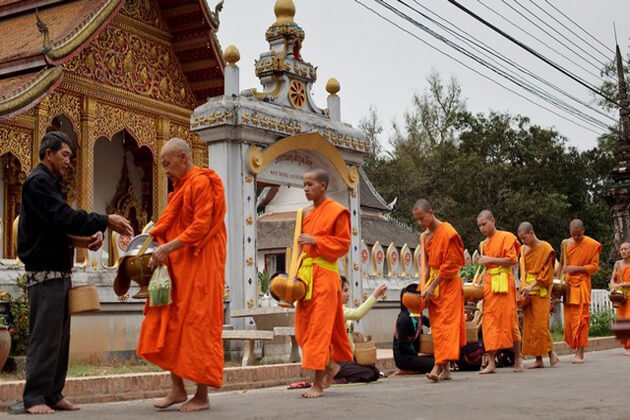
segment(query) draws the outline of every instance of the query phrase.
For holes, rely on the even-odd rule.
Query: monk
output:
[[[544,368],[543,356],[549,355],[551,367],[555,366],[560,361],[553,350],[553,342],[549,328],[550,316],[550,299],[553,282],[555,261],[555,253],[552,247],[548,242],[540,240],[536,235],[532,224],[528,222],[522,222],[518,229],[518,235],[523,244],[521,251],[520,273],[521,277],[520,288],[521,297],[529,296],[529,302],[523,310],[523,328],[522,351],[524,355],[535,356],[536,360],[527,369]]]
[[[434,346],[434,357],[435,361],[432,371],[426,375],[428,379],[434,382],[452,379],[448,367],[448,361],[459,361],[460,349],[466,345],[466,335],[463,290],[463,284],[458,272],[465,263],[463,243],[460,236],[451,224],[437,219],[429,202],[424,199],[419,199],[415,204],[412,211],[414,219],[425,231],[421,237],[421,241],[424,245],[422,252],[425,256],[426,266],[426,271],[420,274],[426,279],[423,295],[428,307]]]
[[[485,349],[488,355],[488,366],[478,373],[483,374],[496,373],[495,357],[498,350],[514,348],[515,359],[514,372],[522,372],[522,361],[520,349],[521,338],[517,312],[516,297],[516,292],[513,269],[517,264],[520,251],[520,245],[516,236],[509,232],[496,230],[496,220],[490,210],[482,210],[477,217],[477,224],[480,231],[486,238],[480,245],[480,251],[479,264],[483,265],[485,270],[483,286],[482,335]]]
[[[622,259],[616,262],[613,271],[610,283],[610,288],[611,292],[620,289],[626,294],[626,301],[621,307],[617,309],[617,318],[619,319],[630,318],[630,299],[627,298],[630,294],[630,287],[626,288],[621,286],[623,284],[630,286],[630,242],[625,242],[620,245],[620,249],[619,251]],[[620,341],[624,346],[624,355],[630,356],[630,339],[624,339]]]
[[[348,252],[351,241],[350,214],[346,208],[326,196],[330,178],[324,170],[314,169],[304,174],[303,179],[305,196],[313,204],[304,210],[302,232],[298,238],[298,242],[305,257],[300,268],[299,277],[306,280],[310,285],[304,299],[298,302],[295,317],[295,327],[296,339],[302,350],[302,369],[315,371],[314,382],[310,390],[301,395],[305,398],[316,398],[322,396],[325,388],[329,386],[341,368],[337,362],[353,361],[353,355],[346,330],[342,302],[342,291],[337,259],[342,257]]]
[[[156,267],[165,264],[172,280],[172,304],[152,308],[147,301],[137,352],[138,356],[171,372],[172,388],[166,397],[154,405],[162,409],[178,403],[186,402],[178,410],[187,412],[209,409],[208,386],[218,388],[222,386],[223,364],[223,344],[222,340],[226,247],[226,230],[224,222],[226,203],[222,181],[214,171],[193,166],[190,147],[183,139],[173,138],[164,145],[160,153],[160,159],[168,178],[173,182],[174,190],[169,196],[167,207],[150,233],[160,244],[151,256],[150,267]],[[194,395],[188,402],[183,377],[198,384]]]
[[[570,222],[570,232],[571,238],[564,240],[561,245],[562,250],[560,263],[567,285],[567,300],[564,306],[564,340],[575,352],[573,363],[578,364],[584,363],[584,350],[588,345],[588,338],[590,327],[591,277],[599,268],[599,256],[601,252],[601,244],[595,240],[585,235],[585,228],[583,222],[577,218]]]

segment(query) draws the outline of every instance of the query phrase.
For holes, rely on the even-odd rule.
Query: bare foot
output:
[[[521,365],[516,366],[515,364],[513,371],[513,372],[518,373],[522,373],[524,370],[522,366],[523,365]]]
[[[448,369],[442,369],[440,375],[439,373],[438,380],[440,381],[444,381],[451,380],[452,378],[450,373]]]
[[[479,370],[479,374],[483,375],[488,374],[492,374],[496,373],[496,369],[493,367],[494,368],[490,368],[488,365],[486,368],[480,371]]]
[[[583,358],[577,355],[576,355],[572,363],[575,364],[583,364],[584,362]]]
[[[189,400],[178,409],[178,411],[183,412],[193,412],[197,411],[208,410],[210,407],[209,401],[207,397],[205,399],[195,396]]]
[[[434,382],[438,382],[439,380],[439,375],[432,372],[428,373],[427,372],[426,376],[430,381]]]
[[[52,414],[56,412],[52,408],[47,405],[43,404],[39,404],[28,408],[26,410],[27,413],[32,414],[38,415],[45,414]]]
[[[630,349],[626,349],[624,352],[624,356],[630,356]]]
[[[543,362],[541,361],[536,360],[536,361],[527,367],[527,369],[531,369],[544,368]]]
[[[54,405],[52,408],[56,410],[65,411],[76,411],[81,409],[77,406],[71,403],[66,399],[64,398]]]
[[[323,388],[318,385],[314,384],[313,385],[308,392],[307,390],[304,394],[303,392],[302,397],[305,398],[309,399],[313,398],[318,398],[322,396],[323,396]]]
[[[185,402],[187,399],[187,395],[185,390],[171,390],[166,397],[159,401],[154,403],[154,407],[160,409],[164,409],[176,404]]]
[[[559,359],[557,355],[554,351],[552,351],[549,357],[550,366],[553,367],[555,366],[559,363]]]
[[[323,388],[325,389],[329,388],[332,383],[334,382],[334,378],[339,372],[341,368],[339,364],[331,361],[326,367],[325,370],[325,375],[323,384]]]

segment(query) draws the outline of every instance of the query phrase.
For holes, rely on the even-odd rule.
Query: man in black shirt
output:
[[[103,231],[108,227],[124,235],[133,235],[133,230],[128,220],[118,215],[104,215],[75,210],[68,205],[62,191],[61,181],[69,166],[73,150],[73,143],[64,132],[52,131],[43,137],[39,151],[40,163],[27,177],[22,190],[22,205],[20,213],[18,236],[18,255],[25,265],[28,293],[30,301],[30,337],[27,354],[27,371],[23,397],[25,410],[32,414],[47,414],[59,410],[74,410],[79,409],[65,399],[61,393],[64,387],[68,364],[70,332],[70,318],[67,305],[67,297],[71,284],[71,274],[74,252],[67,235],[91,236],[92,241],[88,248],[93,251],[99,249],[103,242]]]

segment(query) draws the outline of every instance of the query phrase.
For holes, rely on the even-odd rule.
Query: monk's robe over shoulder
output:
[[[565,277],[568,298],[564,306],[565,327],[564,332],[564,340],[571,348],[588,347],[588,336],[590,328],[591,277],[599,269],[599,256],[601,252],[601,243],[585,235],[580,242],[571,244],[566,247],[566,266],[583,266],[588,273],[567,273]]]
[[[442,222],[425,244],[428,268],[441,278],[438,295],[431,298],[428,307],[434,346],[435,364],[443,364],[451,360],[459,360],[460,350],[466,343],[466,335],[464,311],[463,284],[458,272],[465,263],[463,243],[460,236],[450,223]]]
[[[627,289],[626,294],[626,300],[622,306],[617,309],[617,319],[626,319],[630,318],[630,289]],[[630,266],[625,266],[622,271],[622,278],[619,277],[619,273],[616,273],[616,282],[619,283],[630,284]],[[623,339],[619,341],[623,344],[625,349],[630,349],[630,339]]]
[[[533,249],[529,248],[525,250],[522,256],[524,260],[524,268],[525,274],[521,273],[521,288],[530,283],[537,282],[537,286],[530,294],[530,302],[523,311],[523,328],[522,351],[524,355],[539,356],[546,356],[553,346],[552,340],[549,328],[551,287],[553,282],[555,259],[555,252],[548,242],[543,241]]]
[[[212,170],[195,167],[175,183],[174,192],[169,195],[168,206],[150,233],[162,244],[178,238],[185,246],[169,254],[166,262],[172,281],[172,304],[160,307],[150,307],[147,300],[137,352],[139,356],[176,375],[195,382],[219,388],[222,384],[223,366],[223,344],[222,339],[223,317],[223,297],[225,285],[226,231],[224,221],[226,206],[224,190],[220,177]]]
[[[502,267],[495,264],[486,264],[486,276],[483,281],[483,303],[482,330],[484,346],[487,351],[494,351],[506,348],[512,348],[515,340],[519,339],[520,333],[514,324],[517,316],[516,295],[515,284],[512,267]],[[483,247],[483,255],[496,258],[506,258],[517,263],[520,252],[520,244],[515,235],[506,231],[496,231],[494,235],[485,241]]]
[[[298,302],[295,317],[295,327],[296,339],[302,350],[302,368],[313,370],[323,370],[328,364],[330,359],[337,361],[349,361],[354,359],[346,331],[343,313],[340,277],[338,273],[318,265],[317,258],[323,258],[322,266],[327,262],[337,265],[336,260],[347,254],[351,241],[350,215],[347,209],[333,200],[327,199],[304,217],[302,232],[314,236],[316,245],[304,245],[303,250],[308,258],[313,259],[313,291],[311,299]]]

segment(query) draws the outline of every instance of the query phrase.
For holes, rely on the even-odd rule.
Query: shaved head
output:
[[[188,142],[180,138],[172,138],[167,141],[164,145],[161,150],[161,155],[166,155],[176,153],[174,154],[180,153],[184,153],[192,162],[192,152]]]
[[[309,170],[305,175],[307,174],[313,176],[316,181],[321,182],[326,184],[326,189],[328,188],[329,184],[329,178],[330,180],[328,173],[324,170],[319,168],[316,168]]]
[[[579,219],[573,219],[570,223],[570,229],[573,230],[581,230],[585,229],[583,221]]]
[[[518,228],[518,233],[527,233],[534,232],[534,228],[532,224],[529,222],[525,221],[520,224]]]
[[[493,213],[489,210],[485,209],[487,210],[483,210],[478,214],[477,219],[479,219],[481,218],[490,220],[494,218],[494,217]]]
[[[432,207],[428,200],[424,199],[418,199],[414,205],[413,210],[421,210],[425,212],[431,211]]]

